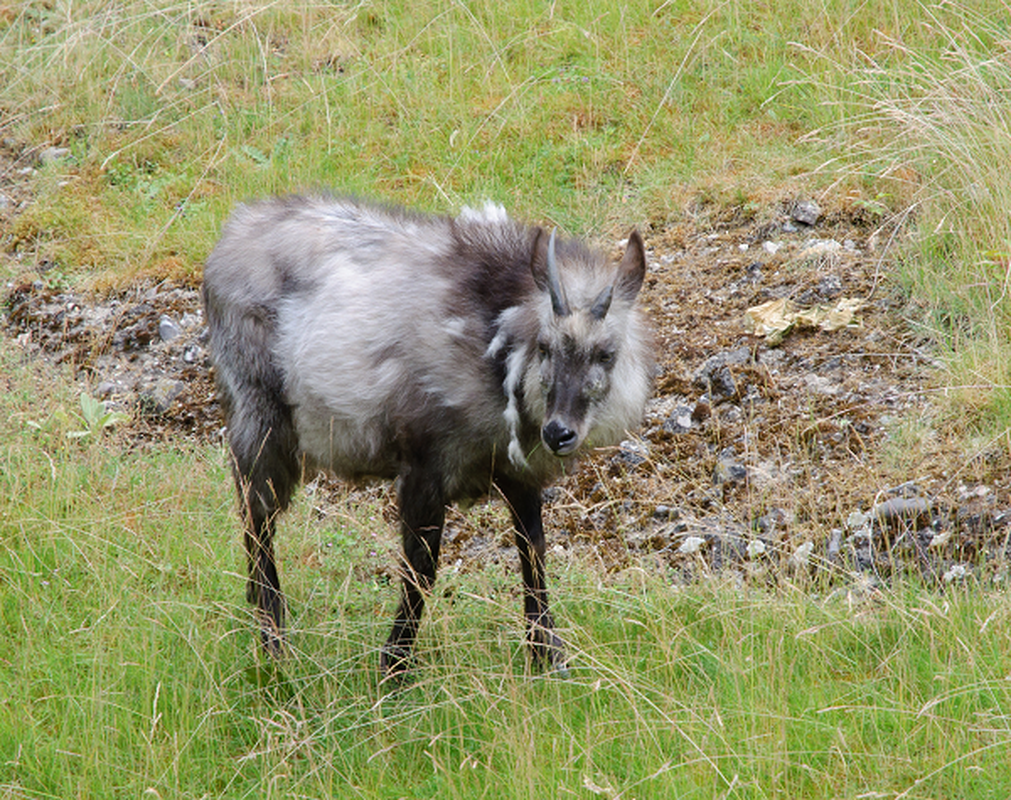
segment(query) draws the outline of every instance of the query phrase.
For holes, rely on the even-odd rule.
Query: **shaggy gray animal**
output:
[[[285,606],[273,553],[274,524],[306,470],[322,469],[353,480],[372,476],[397,480],[404,557],[402,595],[392,631],[381,653],[382,672],[393,675],[407,669],[425,598],[434,583],[446,504],[497,493],[509,504],[522,566],[529,643],[536,662],[564,670],[564,649],[553,628],[545,584],[541,491],[582,450],[615,443],[639,424],[652,382],[652,344],[647,326],[635,303],[647,269],[642,238],[633,230],[622,260],[612,264],[580,243],[513,222],[498,205],[465,210],[456,218],[429,216],[341,197],[289,197],[238,207],[206,263],[203,292],[219,394],[226,410],[229,440],[244,521],[249,570],[248,599],[258,609],[264,646],[274,654],[282,648]]]

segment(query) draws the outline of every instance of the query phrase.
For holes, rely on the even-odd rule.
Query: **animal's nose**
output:
[[[561,456],[570,454],[575,450],[578,443],[578,434],[574,431],[556,420],[552,420],[545,425],[542,431],[542,437],[545,443],[555,455]]]

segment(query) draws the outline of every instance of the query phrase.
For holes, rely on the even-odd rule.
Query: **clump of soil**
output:
[[[716,572],[745,581],[769,581],[823,574],[883,579],[899,569],[945,585],[971,579],[1006,581],[1011,522],[1008,454],[1001,448],[970,457],[914,432],[931,430],[932,346],[906,321],[918,312],[884,278],[889,254],[883,247],[895,232],[842,207],[826,213],[801,204],[767,209],[759,217],[740,217],[730,210],[720,219],[676,224],[649,233],[650,263],[643,299],[656,328],[658,372],[654,397],[640,435],[590,459],[545,495],[552,559],[576,552],[593,556],[607,573],[646,563],[682,582]],[[86,391],[133,415],[132,433],[139,442],[177,436],[219,438],[222,424],[210,375],[199,294],[193,287],[148,284],[103,300],[49,288],[37,281],[8,287],[2,327],[26,358],[69,363]],[[797,326],[775,346],[745,329],[746,310],[784,298],[800,311],[837,309],[842,301],[860,300],[853,320],[833,330]],[[514,560],[504,524],[492,533],[472,514],[450,516],[444,559],[464,568]],[[325,481],[315,483],[314,504],[355,504],[355,490]]]

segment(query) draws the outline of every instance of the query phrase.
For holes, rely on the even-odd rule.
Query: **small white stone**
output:
[[[837,253],[842,249],[842,245],[838,241],[827,239],[811,239],[804,243],[799,254],[801,258],[811,258],[829,256]]]
[[[696,553],[700,550],[705,543],[706,540],[700,537],[694,536],[688,536],[683,542],[678,549],[678,552],[682,554],[689,555]]]
[[[966,577],[968,572],[966,567],[963,565],[954,565],[944,573],[943,578],[944,582],[949,583],[957,580],[961,580]]]
[[[809,561],[814,549],[814,542],[807,542],[798,546],[790,558],[790,562],[793,566],[798,567],[806,566]]]
[[[933,536],[928,546],[930,548],[938,548],[947,543],[950,539],[952,534],[951,530],[946,530],[937,533]]]

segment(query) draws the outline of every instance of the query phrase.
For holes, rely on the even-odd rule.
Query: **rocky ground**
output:
[[[650,268],[643,296],[657,331],[658,386],[641,433],[614,450],[601,453],[547,493],[552,558],[591,556],[605,573],[646,565],[685,582],[713,573],[748,582],[825,576],[842,585],[872,586],[898,571],[913,572],[941,585],[1007,580],[1011,510],[1008,453],[1000,446],[969,454],[947,444],[932,425],[935,371],[930,342],[914,327],[918,314],[886,279],[893,229],[844,204],[823,210],[813,203],[792,203],[746,215],[729,209],[648,233]],[[7,284],[2,335],[26,358],[70,364],[84,392],[129,415],[128,435],[142,446],[179,437],[220,441],[222,424],[209,371],[204,320],[196,287],[160,285],[138,286],[111,297],[96,298],[47,286],[44,278]],[[473,513],[451,515],[444,559],[462,568],[514,560],[505,519],[496,516],[492,534]],[[346,487],[316,481],[313,496],[323,516],[329,506],[354,502]],[[389,505],[389,492],[372,489],[373,496]]]

